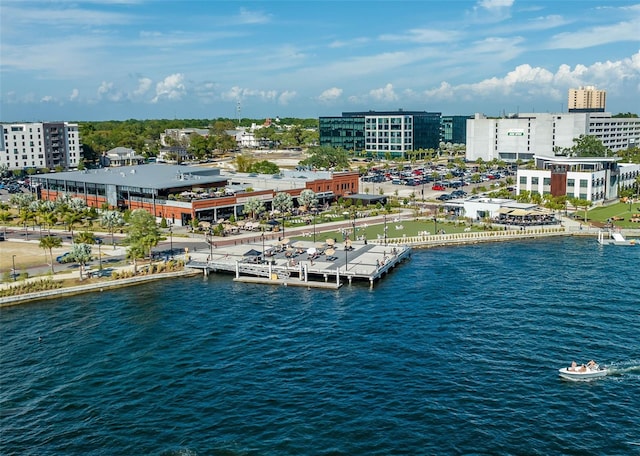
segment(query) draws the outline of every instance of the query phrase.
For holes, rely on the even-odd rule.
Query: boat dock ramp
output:
[[[191,255],[185,267],[202,270],[205,275],[216,272],[234,273],[236,281],[243,282],[315,288],[338,289],[346,282],[350,284],[354,281],[368,281],[371,286],[399,264],[410,257],[412,247],[400,245],[387,246],[358,241],[337,243],[327,239],[327,243],[315,243],[311,241],[296,241],[291,244],[287,238],[273,245],[266,245],[254,243],[221,247],[214,249],[208,254],[200,251]]]
[[[614,231],[609,229],[610,230],[600,230],[598,233],[598,243],[602,245],[610,245],[627,246],[640,245],[640,242],[638,242],[634,239],[629,240],[624,238],[624,236],[619,232]]]

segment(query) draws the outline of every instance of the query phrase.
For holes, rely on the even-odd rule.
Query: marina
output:
[[[360,241],[351,241],[347,239],[341,243],[329,238],[326,242],[294,241],[285,238],[272,244],[252,243],[220,247],[208,253],[198,252],[191,253],[185,267],[203,271],[205,276],[213,272],[225,272],[235,274],[235,281],[280,285],[304,286],[319,288],[339,288],[342,284],[357,281],[368,281],[371,287],[387,273],[401,263],[410,258],[412,249],[406,245],[381,245]]]

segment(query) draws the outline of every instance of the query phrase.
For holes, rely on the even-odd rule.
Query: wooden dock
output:
[[[308,241],[296,241],[266,245],[253,243],[221,247],[211,251],[208,255],[202,252],[193,253],[185,267],[201,270],[207,275],[213,272],[223,272],[235,274],[235,281],[245,282],[336,289],[346,282],[350,284],[354,281],[368,281],[371,287],[386,274],[402,262],[410,258],[411,247],[404,245],[383,246],[361,241],[334,243],[330,245]]]

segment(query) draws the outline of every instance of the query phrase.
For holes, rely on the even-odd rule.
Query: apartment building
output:
[[[598,90],[593,86],[587,86],[576,89],[569,89],[568,100],[568,112],[604,112],[606,108],[606,91],[602,90]]]
[[[44,123],[24,123],[2,124],[2,134],[0,138],[0,166],[5,166],[11,170],[42,169],[46,168],[50,169],[61,168],[66,170],[77,167],[79,161],[82,156],[82,147],[78,125],[65,122],[46,122]]]

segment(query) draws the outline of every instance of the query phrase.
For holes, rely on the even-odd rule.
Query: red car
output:
[[[446,187],[444,185],[440,184],[435,184],[432,186],[432,190],[441,191],[447,190],[446,189]]]

